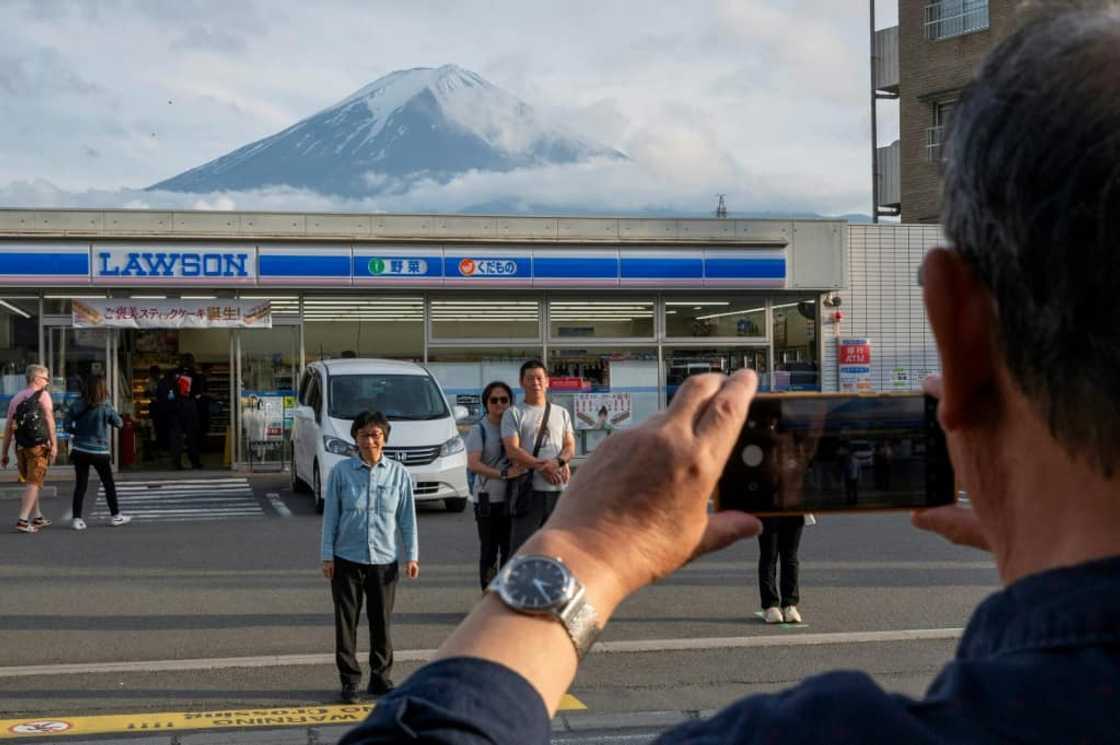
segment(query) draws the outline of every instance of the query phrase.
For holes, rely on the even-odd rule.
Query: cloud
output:
[[[178,50],[195,50],[237,54],[242,52],[248,47],[244,36],[210,25],[194,24],[180,36],[172,42],[171,48]]]

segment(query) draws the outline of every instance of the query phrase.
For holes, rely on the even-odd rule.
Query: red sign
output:
[[[859,344],[841,343],[838,349],[838,363],[843,364],[866,365],[871,363],[871,345],[868,343]]]
[[[574,390],[578,391],[591,389],[591,381],[577,376],[553,376],[549,378],[549,389],[556,391],[562,390],[567,391]]]

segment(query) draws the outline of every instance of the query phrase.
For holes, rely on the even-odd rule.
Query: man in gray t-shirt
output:
[[[502,437],[508,457],[513,461],[533,470],[532,495],[527,499],[515,499],[515,494],[510,494],[511,534],[511,552],[516,552],[517,548],[546,521],[554,508],[560,493],[571,476],[570,462],[575,453],[575,438],[570,415],[566,408],[554,405],[550,407],[548,419],[543,434],[539,451],[535,457],[533,453],[547,405],[548,373],[540,361],[532,360],[522,365],[520,381],[524,394],[524,401],[506,411],[502,420]]]

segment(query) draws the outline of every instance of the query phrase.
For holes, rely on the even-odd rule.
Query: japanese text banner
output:
[[[118,327],[123,328],[272,328],[270,301],[225,299],[207,300],[147,300],[123,298],[103,299],[105,300],[76,299],[72,301],[72,313],[73,325],[78,328]]]

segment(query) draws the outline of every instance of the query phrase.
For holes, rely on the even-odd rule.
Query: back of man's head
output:
[[[1070,452],[1086,459],[1107,477],[1120,465],[1120,387],[1115,383],[1120,367],[1120,329],[1114,310],[1120,291],[1120,94],[1120,7],[1110,2],[1093,8],[1039,14],[995,48],[956,105],[947,141],[942,222],[953,247],[967,259],[979,279],[991,289],[997,308],[1000,338],[1010,373],[1048,424],[1052,434]]]

